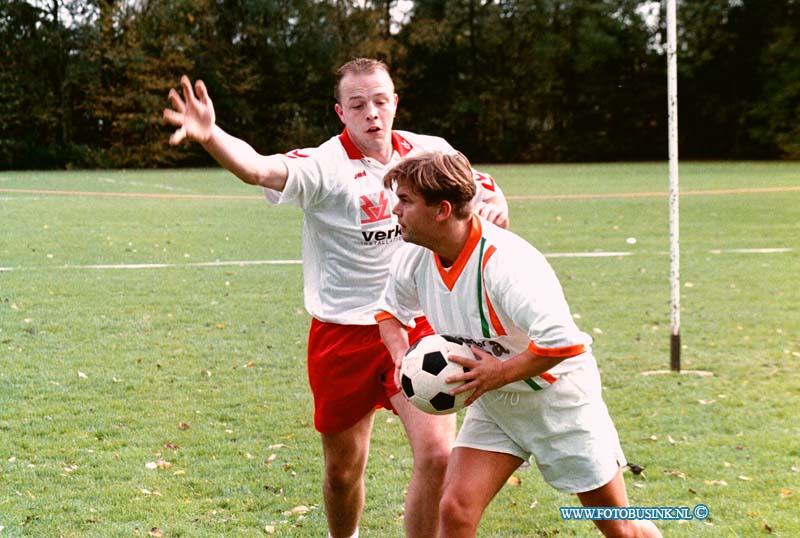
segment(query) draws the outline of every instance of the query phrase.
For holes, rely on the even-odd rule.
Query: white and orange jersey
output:
[[[451,336],[494,355],[504,361],[528,349],[536,355],[565,358],[558,365],[540,376],[506,385],[502,390],[539,390],[552,384],[558,376],[571,370],[591,354],[591,337],[576,326],[556,275],[542,254],[523,239],[474,215],[469,238],[462,252],[449,268],[444,268],[438,256],[430,250],[415,244],[405,244],[395,255],[384,291],[376,308],[376,320],[394,317],[407,326],[413,326],[414,315],[421,310],[437,333]]]
[[[265,194],[271,202],[297,205],[305,211],[302,246],[305,307],[310,314],[319,320],[333,323],[359,325],[374,324],[374,305],[384,287],[392,255],[403,243],[396,217],[391,213],[397,198],[393,191],[384,187],[383,178],[386,172],[406,156],[428,151],[456,152],[443,138],[398,131],[392,133],[393,154],[390,162],[385,165],[362,154],[351,141],[345,128],[341,135],[333,137],[318,147],[295,150],[284,155],[284,161],[288,169],[288,178],[282,193],[265,189]],[[503,194],[490,176],[475,172],[477,191],[475,201],[482,201]]]

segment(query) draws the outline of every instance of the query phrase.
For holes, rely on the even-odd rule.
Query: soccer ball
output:
[[[451,337],[441,335],[430,335],[419,340],[407,351],[401,366],[401,388],[407,399],[416,407],[429,414],[440,415],[453,413],[461,409],[473,391],[464,392],[454,396],[448,393],[460,383],[446,383],[444,379],[456,374],[469,371],[469,369],[449,361],[449,357],[453,355],[469,358],[476,358],[470,348]]]

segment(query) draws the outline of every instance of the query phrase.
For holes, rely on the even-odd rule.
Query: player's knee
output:
[[[439,512],[441,523],[444,529],[454,530],[457,529],[476,529],[480,518],[481,514],[472,507],[461,497],[445,491],[440,501]]]
[[[414,464],[418,471],[426,473],[429,476],[439,476],[443,477],[447,467],[448,458],[450,454],[450,447],[446,444],[440,445],[430,445],[422,449],[414,451]]]
[[[360,472],[360,467],[351,465],[346,465],[328,462],[325,471],[325,479],[327,487],[332,491],[346,491],[352,489],[361,481],[363,473]]]

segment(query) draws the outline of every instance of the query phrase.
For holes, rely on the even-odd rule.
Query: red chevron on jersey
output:
[[[389,200],[384,190],[379,193],[375,193],[377,195],[377,200],[374,199],[375,195],[370,196],[364,195],[360,196],[362,203],[361,208],[366,218],[362,218],[361,224],[369,224],[392,218],[389,209]]]
[[[284,154],[288,157],[293,159],[298,158],[306,158],[310,156],[307,154],[300,153],[300,150],[296,149],[286,154]]]
[[[490,175],[478,172],[474,172],[473,177],[474,180],[482,185],[486,189],[492,192],[495,192],[496,188],[494,179]]]

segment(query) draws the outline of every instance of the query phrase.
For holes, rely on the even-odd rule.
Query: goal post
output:
[[[678,159],[678,111],[677,78],[677,17],[676,0],[667,0],[667,33],[668,119],[669,169],[669,229],[670,251],[671,328],[670,345],[670,367],[672,371],[680,372],[681,367],[680,318],[680,262],[679,239],[679,182]]]

